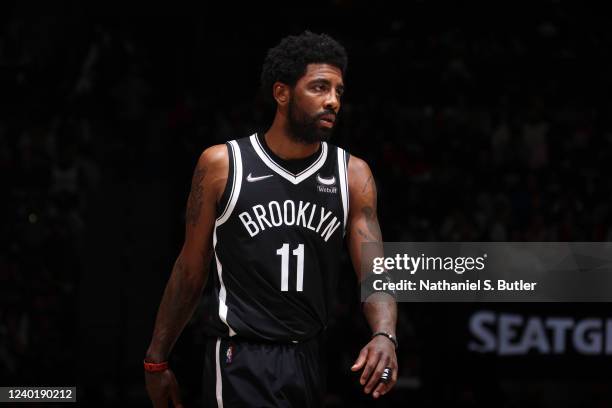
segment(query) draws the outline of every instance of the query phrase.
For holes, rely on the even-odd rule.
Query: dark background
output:
[[[228,8],[86,4],[25,1],[3,5],[0,14],[0,240],[0,385],[76,385],[81,406],[148,406],[141,366],[162,292],[183,239],[184,210],[193,168],[201,151],[211,145],[246,136],[269,122],[258,93],[260,68],[266,51],[284,36],[308,29],[331,34],[346,46],[349,56],[345,99],[333,142],[368,161],[376,177],[379,193],[379,215],[385,241],[608,241],[612,236],[610,162],[612,158],[611,91],[612,31],[609,13],[566,2],[550,1],[529,5],[452,5],[422,1],[395,8],[366,6],[353,1],[311,2],[299,9],[246,9],[231,3]],[[469,317],[480,309],[524,315],[612,318],[610,304],[400,304],[399,324],[401,381],[379,406],[541,407],[612,407],[611,356],[603,352],[588,356],[572,350],[556,355],[501,356],[470,351]],[[369,406],[349,368],[370,334],[359,309],[359,290],[346,256],[328,338],[328,406]],[[200,310],[177,344],[171,360],[188,406],[196,406],[199,397],[204,338],[197,322]]]

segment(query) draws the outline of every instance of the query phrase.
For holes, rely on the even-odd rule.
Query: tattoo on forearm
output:
[[[183,297],[185,293],[190,290],[185,285],[186,283],[184,279],[175,279],[176,290],[175,293],[178,296],[169,302],[170,315],[175,316],[182,316],[190,307],[189,297]],[[185,272],[185,266],[180,256],[175,263],[173,270],[173,276],[179,278]],[[171,329],[172,331],[176,330],[177,323],[179,323],[180,319],[171,323]]]
[[[206,171],[206,167],[198,167],[195,171],[192,180],[191,190],[189,195],[186,214],[186,220],[190,225],[195,226],[200,216],[204,195],[204,190],[202,186],[202,181],[204,178]]]
[[[376,211],[371,207],[367,206],[362,208],[362,212],[364,215],[366,222],[366,227],[367,225],[369,235],[373,238],[372,241],[378,242],[382,240],[382,236],[376,214]]]
[[[173,269],[173,273],[175,273],[180,274],[184,272],[185,268],[185,266],[181,257],[179,256],[176,260]]]
[[[360,228],[357,228],[357,231],[360,236],[367,242],[377,242],[379,241],[369,234],[365,232]]]
[[[179,255],[174,265],[170,281],[167,287],[157,318],[154,335],[154,340],[163,356],[168,354],[178,334],[192,315],[200,295],[200,292],[195,292],[183,275],[185,271],[186,266]]]

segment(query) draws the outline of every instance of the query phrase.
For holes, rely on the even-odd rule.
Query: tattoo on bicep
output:
[[[374,176],[370,175],[364,184],[362,191],[362,193],[365,193],[367,189],[367,187],[371,184],[373,180],[373,177]],[[375,189],[375,184],[374,187]]]
[[[187,205],[186,217],[186,221],[194,227],[199,218],[204,197],[204,190],[202,184],[206,171],[206,167],[197,167],[192,178],[192,183]]]

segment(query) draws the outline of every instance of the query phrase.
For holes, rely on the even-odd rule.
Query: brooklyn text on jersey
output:
[[[336,215],[330,219],[332,212],[322,207],[317,212],[317,204],[313,203],[300,201],[296,204],[293,200],[285,200],[282,205],[276,201],[270,201],[266,206],[259,204],[252,207],[250,211],[243,212],[238,216],[252,238],[256,235],[267,228],[278,227],[282,225],[289,226],[296,225],[319,233],[326,243],[341,224]]]

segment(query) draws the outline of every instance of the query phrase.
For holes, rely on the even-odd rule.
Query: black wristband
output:
[[[373,334],[372,337],[373,338],[380,335],[383,336],[385,336],[387,338],[394,344],[396,350],[398,347],[398,342],[396,338],[392,335],[386,332],[377,332]]]

